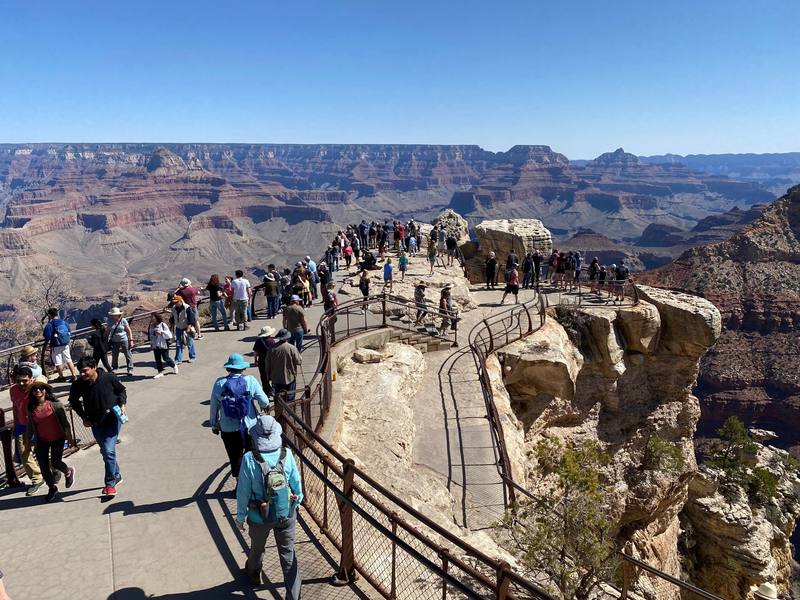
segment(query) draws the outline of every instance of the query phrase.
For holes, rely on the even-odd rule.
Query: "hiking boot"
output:
[[[152,377],[155,379],[161,378],[165,375],[164,374],[163,372],[158,372],[157,374]]]
[[[69,467],[67,473],[65,477],[65,484],[66,488],[71,488],[74,483],[75,474],[76,470],[74,467]]]
[[[32,496],[37,494],[39,490],[43,487],[44,483],[44,481],[39,481],[41,482],[34,483],[30,486],[28,488],[26,492],[26,496]]]
[[[106,497],[113,497],[115,496],[117,492],[115,487],[113,486],[105,486],[102,490],[102,495]]]
[[[48,490],[47,494],[44,499],[45,503],[49,503],[53,501],[58,495],[58,488],[55,486],[51,486]]]

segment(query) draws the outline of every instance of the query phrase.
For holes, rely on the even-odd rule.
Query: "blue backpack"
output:
[[[223,389],[221,403],[224,414],[229,418],[241,421],[249,414],[249,409],[252,398],[251,394],[247,388],[247,382],[244,376],[228,376]]]
[[[68,324],[63,320],[56,318],[51,321],[52,331],[49,342],[51,347],[65,346],[69,344],[70,340],[70,330]]]

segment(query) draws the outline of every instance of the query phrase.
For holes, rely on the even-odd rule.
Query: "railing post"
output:
[[[442,569],[445,574],[447,574],[449,565],[449,551],[445,548],[443,548],[440,554],[440,557],[442,561]],[[443,577],[442,594],[442,600],[447,600],[447,579]]]
[[[2,446],[4,458],[4,466],[6,473],[6,480],[10,488],[21,485],[16,473],[13,458],[13,446],[12,442],[13,436],[13,428],[5,428],[6,423],[4,410],[0,409],[0,436],[0,442]]]
[[[387,326],[387,310],[386,293],[382,291],[382,326],[385,327]]]
[[[633,573],[633,566],[625,559],[623,554],[622,567],[622,586],[621,591],[620,600],[627,600],[629,595],[630,587],[631,582]]]
[[[497,574],[496,594],[495,597],[496,600],[506,600],[508,597],[508,589],[511,583],[510,578],[511,568],[508,562],[503,561],[498,565]]]
[[[308,427],[312,428],[311,419],[311,390],[310,386],[306,385],[303,392],[302,400],[303,404],[302,409],[303,420]]]
[[[353,459],[344,459],[343,464],[343,483],[342,498],[338,500],[341,526],[341,555],[339,569],[333,580],[333,585],[347,585],[355,581],[356,575],[354,564],[353,514],[352,505],[353,493],[354,463]]]
[[[397,516],[394,512],[389,515],[393,536],[391,550],[391,573],[389,597],[390,600],[395,600],[397,596],[396,575],[396,562],[397,546],[396,542],[397,528]]]

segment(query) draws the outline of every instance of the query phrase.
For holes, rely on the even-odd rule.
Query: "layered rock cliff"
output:
[[[679,513],[688,499],[688,484],[696,470],[692,440],[699,415],[698,399],[691,395],[701,356],[714,344],[721,330],[720,313],[708,300],[641,286],[639,305],[622,307],[577,307],[549,309],[545,326],[524,339],[503,348],[496,354],[508,403],[499,402],[507,442],[517,465],[517,476],[535,494],[538,480],[533,476],[533,448],[542,438],[597,442],[610,459],[602,474],[610,489],[609,500],[617,520],[617,538],[634,555],[672,575],[680,575],[680,562],[678,553]],[[666,447],[679,458],[668,468],[658,467],[653,452]],[[641,578],[638,589],[645,597],[664,599],[646,578]]]
[[[697,390],[703,401],[703,431],[714,431],[730,414],[736,414],[749,424],[777,431],[780,437],[775,442],[783,447],[800,446],[800,432],[792,424],[800,421],[800,372],[797,358],[800,353],[800,196],[799,185],[766,209],[759,218],[724,242],[690,250],[670,265],[643,275],[642,280],[703,295],[720,308],[724,327],[719,344],[703,359]]]

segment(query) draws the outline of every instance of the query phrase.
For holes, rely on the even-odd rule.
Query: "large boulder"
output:
[[[474,228],[479,242],[477,251],[471,248],[466,252],[470,282],[483,282],[485,260],[490,252],[495,252],[501,267],[500,271],[501,279],[506,256],[513,251],[520,258],[530,251],[537,249],[548,255],[552,250],[552,239],[550,231],[538,219],[504,219],[483,221]]]
[[[433,227],[437,227],[441,224],[445,224],[445,229],[449,235],[453,235],[461,242],[469,241],[469,227],[467,221],[460,215],[453,210],[448,208],[441,212],[432,222]]]

